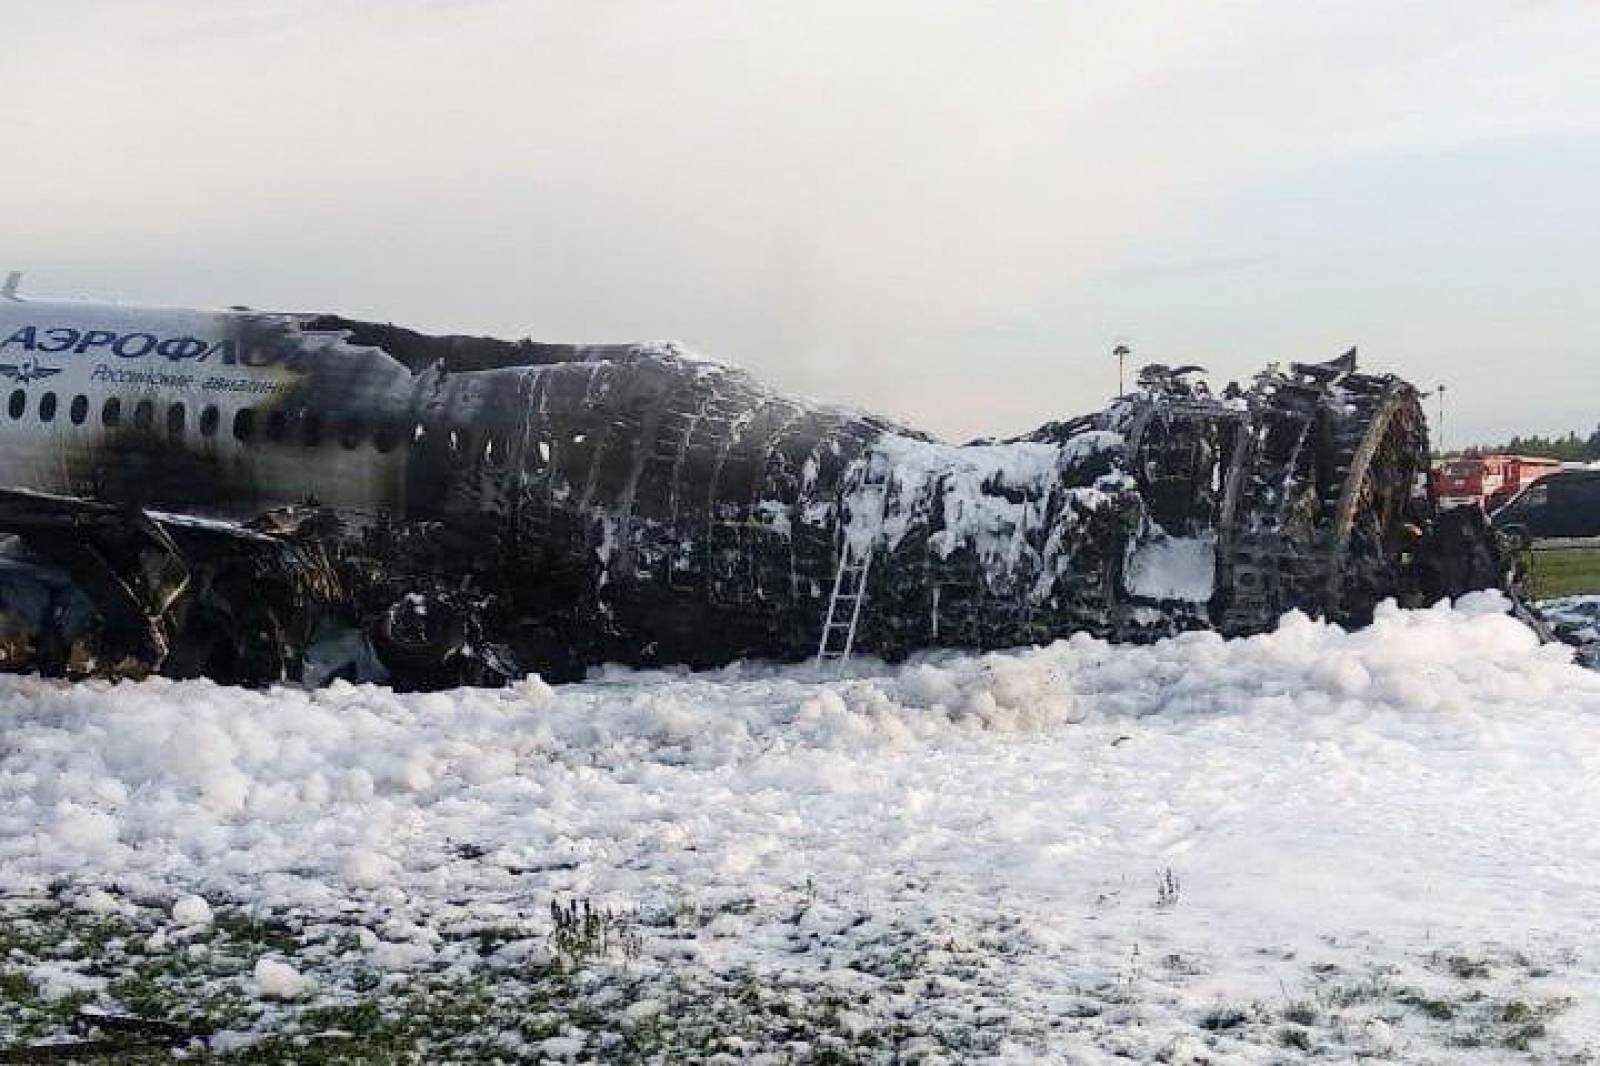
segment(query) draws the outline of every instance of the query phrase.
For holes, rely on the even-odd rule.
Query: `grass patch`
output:
[[[863,994],[823,982],[798,984],[749,967],[715,971],[641,953],[645,942],[636,911],[615,912],[581,899],[552,902],[549,923],[532,918],[463,923],[435,940],[440,957],[386,971],[376,967],[371,953],[387,934],[382,915],[325,919],[292,910],[282,913],[217,904],[211,925],[178,929],[164,904],[124,902],[110,917],[76,910],[70,896],[45,899],[3,922],[7,952],[0,970],[0,1063],[38,1060],[35,1044],[61,1045],[49,1054],[61,1060],[96,1064],[215,1063],[399,1063],[563,1060],[577,1048],[590,1061],[635,1064],[776,1056],[782,1061],[846,1064],[915,1060],[924,1053],[959,1062],[993,1051],[1006,1027],[969,1023],[957,1002],[946,1002],[937,978],[979,980],[992,951],[913,929],[868,946],[856,962],[885,975],[885,987],[905,1004],[894,1016],[873,1015]],[[315,983],[305,999],[264,1000],[252,973],[260,958],[284,959]],[[42,995],[35,982],[40,971],[83,980],[85,989]],[[672,920],[697,924],[719,908],[683,908]]]
[[[240,910],[222,910],[214,915],[213,925],[216,932],[231,941],[243,945],[253,945],[266,951],[293,952],[301,944],[302,939],[295,927],[283,919],[258,917],[254,913]]]
[[[1489,978],[1491,970],[1488,960],[1461,955],[1450,955],[1443,960],[1443,965],[1447,972],[1457,979],[1463,981],[1479,980]]]
[[[1300,1000],[1288,1004],[1281,1012],[1282,1017],[1285,1021],[1298,1026],[1310,1026],[1317,1022],[1319,1015],[1317,1008],[1310,1002],[1305,1000]]]
[[[1447,1000],[1427,995],[1417,989],[1404,989],[1394,996],[1395,1001],[1414,1010],[1435,1021],[1448,1021],[1456,1017],[1457,1009],[1455,1004]]]
[[[0,1001],[9,1004],[25,1005],[33,1003],[36,997],[32,983],[24,972],[7,968],[0,970]]]
[[[525,911],[487,910],[429,926],[400,926],[383,911],[244,908],[217,901],[211,925],[179,928],[164,902],[121,899],[115,914],[85,914],[70,893],[46,898],[0,923],[7,945],[0,968],[0,1063],[38,1059],[31,1046],[47,1041],[72,1047],[56,1057],[84,1063],[399,1063],[568,1060],[629,1064],[714,1061],[854,1064],[976,1061],[1003,1049],[1046,1053],[1056,1025],[1064,1022],[1122,1048],[1146,983],[1144,957],[1135,945],[1123,979],[1105,978],[1039,1025],[1003,993],[1006,961],[1027,944],[1014,919],[1000,916],[979,928],[882,918],[850,906],[824,915],[809,891],[762,907],[745,899],[707,903],[678,899],[615,910],[582,899],[541,897]],[[1305,997],[1276,1003],[1217,998],[1183,1010],[1197,1037],[1215,1048],[1249,1045],[1262,1061],[1371,1054],[1368,1024],[1378,1018],[1433,1048],[1485,1048],[1577,1063],[1556,1020],[1571,1002],[1544,996],[1519,973],[1535,966],[1520,956],[1439,951],[1412,961],[1432,972],[1407,982],[1393,966],[1352,973],[1330,963],[1309,966]],[[764,914],[766,935],[781,931],[793,951],[817,962],[815,973],[758,962],[716,967],[699,962],[693,934],[724,915]],[[263,999],[253,968],[262,957],[286,961],[314,983],[303,999]],[[1168,952],[1154,968],[1154,984],[1212,969],[1204,961]],[[431,952],[409,954],[414,933],[433,945]],[[870,923],[869,937],[852,942],[844,934]],[[988,1003],[975,1012],[969,992],[980,988]]]
[[[1199,1020],[1200,1028],[1210,1031],[1217,1032],[1235,1029],[1245,1025],[1250,1019],[1250,1013],[1240,1008],[1224,1006],[1210,1011]]]
[[[1181,897],[1181,885],[1176,873],[1168,866],[1158,875],[1155,905],[1157,909],[1170,909],[1176,906]]]
[[[1600,549],[1580,548],[1532,550],[1522,553],[1528,591],[1531,599],[1540,600],[1572,595],[1600,593]]]

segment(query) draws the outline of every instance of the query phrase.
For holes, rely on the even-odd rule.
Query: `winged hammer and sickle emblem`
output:
[[[18,364],[0,363],[0,376],[25,385],[33,381],[45,379],[60,373],[60,368],[42,366],[36,360],[28,359]]]

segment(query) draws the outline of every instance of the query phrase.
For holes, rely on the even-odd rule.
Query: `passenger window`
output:
[[[234,438],[242,442],[247,442],[253,437],[255,429],[255,411],[251,408],[243,408],[237,412],[233,419],[232,430]]]
[[[136,404],[133,421],[136,428],[141,429],[148,429],[152,426],[154,419],[153,402],[146,400],[142,400]]]
[[[393,450],[398,442],[398,434],[394,426],[387,422],[381,422],[374,428],[373,440],[374,446],[379,453],[387,453]]]
[[[220,419],[218,408],[214,405],[207,405],[202,412],[199,425],[202,436],[207,438],[214,437],[218,430]]]
[[[103,426],[113,428],[119,425],[121,421],[121,403],[118,397],[110,397],[105,402],[102,410],[101,419]]]
[[[1532,487],[1524,494],[1518,502],[1519,509],[1529,509],[1543,507],[1548,501],[1548,485],[1540,484]]]
[[[170,437],[182,437],[186,427],[186,410],[183,402],[175,402],[169,406],[167,414],[167,431]]]
[[[1578,514],[1586,514],[1594,502],[1596,489],[1600,484],[1592,479],[1578,476],[1555,479],[1554,484],[1553,505],[1568,518]]]
[[[360,418],[352,416],[344,423],[340,443],[347,449],[353,449],[359,446],[363,435],[364,427]]]
[[[304,446],[313,448],[319,446],[323,440],[324,430],[324,422],[322,416],[315,412],[307,412],[304,416],[302,424],[302,439]]]
[[[27,395],[23,389],[17,389],[10,395],[8,407],[9,414],[12,419],[20,419],[25,415]]]
[[[274,409],[268,414],[265,424],[265,438],[270,441],[281,441],[284,437],[287,425],[287,414],[281,409]]]
[[[47,392],[40,397],[37,411],[39,420],[46,423],[52,422],[56,414],[57,408],[57,396],[52,392]]]
[[[77,395],[72,400],[69,412],[71,421],[75,425],[81,425],[87,420],[89,403],[87,397],[83,395]]]

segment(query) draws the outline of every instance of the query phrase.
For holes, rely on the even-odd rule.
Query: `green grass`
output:
[[[1524,561],[1528,590],[1532,598],[1536,600],[1579,594],[1600,594],[1600,549],[1580,548],[1563,548],[1524,552]]]
[[[257,1066],[292,1061],[305,1066],[543,1060],[545,1040],[579,1040],[588,1059],[626,1066],[755,1057],[816,1066],[973,1060],[1008,1045],[1042,1047],[1049,1034],[1005,1010],[978,1018],[950,989],[980,984],[996,959],[1017,952],[1018,922],[1000,915],[970,942],[899,923],[849,960],[850,981],[787,980],[765,968],[680,965],[659,949],[725,913],[749,913],[751,901],[615,910],[560,901],[548,927],[533,919],[439,924],[440,961],[386,974],[374,969],[350,916],[236,907],[219,898],[210,925],[177,930],[165,906],[125,899],[115,914],[86,913],[67,895],[0,901],[0,1064],[41,1060],[31,1044],[72,1042],[71,1062],[114,1066]],[[1440,1048],[1498,1048],[1568,1065],[1598,1060],[1568,1055],[1557,1025],[1574,1001],[1550,995],[1533,980],[1550,974],[1549,962],[1485,951],[1436,951],[1410,966],[1416,983],[1398,981],[1399,966],[1346,971],[1329,962],[1310,965],[1305,997],[1281,1005],[1216,999],[1189,1017],[1203,1039],[1217,1049],[1254,1044],[1280,1058],[1363,1052],[1350,1044],[1374,1016]],[[1139,995],[1108,981],[1065,1008],[1063,1024],[1112,1038]],[[305,1000],[263,1000],[251,975],[260,957],[284,957],[316,982]],[[39,969],[63,969],[101,983],[61,996],[35,983]],[[1207,972],[1195,959],[1169,953],[1164,964],[1178,976]],[[543,950],[501,957],[501,949],[535,939]],[[796,923],[815,904],[809,890],[794,900]],[[640,951],[645,934],[658,938],[651,953]],[[1577,956],[1556,958],[1564,970]]]
[[[663,914],[616,913],[581,901],[551,909],[559,917],[548,934],[536,923],[442,927],[444,951],[467,959],[467,965],[439,964],[388,975],[373,970],[346,922],[217,904],[212,924],[175,933],[166,908],[124,901],[122,912],[104,916],[83,912],[70,900],[45,895],[0,909],[0,1063],[37,1061],[33,1043],[72,1041],[71,1062],[138,1066],[172,1063],[176,1050],[186,1063],[250,1066],[293,1061],[303,1065],[541,1060],[544,1040],[594,1037],[584,1054],[624,1066],[757,1055],[836,1065],[903,1060],[902,1048],[925,1046],[959,1059],[989,1051],[1001,1035],[956,1016],[932,1024],[918,1008],[858,1031],[852,1017],[871,1002],[865,992],[829,987],[796,988],[754,969],[703,970],[640,959],[643,922],[670,931],[682,916],[709,917],[719,910],[695,907]],[[935,963],[930,954],[954,952],[947,941],[886,943],[884,986],[921,1008],[938,1005],[930,972],[970,979],[992,951],[982,945]],[[268,1001],[256,994],[252,973],[258,958],[284,957],[317,983],[306,1000]],[[102,982],[100,989],[47,998],[29,974],[47,963]],[[518,966],[473,965],[508,944],[543,936],[548,949]],[[655,1008],[634,1018],[627,1009],[646,1001]],[[242,1047],[226,1034],[250,1034]]]

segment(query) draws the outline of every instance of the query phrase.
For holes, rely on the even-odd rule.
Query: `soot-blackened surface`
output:
[[[277,373],[275,388],[250,404],[257,432],[242,441],[167,432],[161,421],[108,427],[92,442],[88,496],[115,504],[237,517],[319,503],[339,513],[338,533],[293,533],[307,558],[326,559],[343,601],[325,607],[386,639],[414,685],[434,685],[529,669],[569,678],[600,662],[710,666],[748,655],[792,659],[815,653],[842,560],[869,561],[856,647],[891,657],[927,646],[999,647],[1079,633],[1142,640],[1209,624],[1234,633],[1261,629],[1290,607],[1355,617],[1371,595],[1405,594],[1409,577],[1387,558],[1363,561],[1360,605],[1331,600],[1347,546],[1332,533],[1340,476],[1394,485],[1427,457],[1416,435],[1379,439],[1380,469],[1352,470],[1370,430],[1361,395],[1404,401],[1403,428],[1421,425],[1414,389],[1338,367],[1271,371],[1224,402],[1172,372],[1098,414],[1054,423],[1014,440],[953,447],[875,416],[780,395],[739,369],[698,359],[671,345],[568,346],[440,336],[331,316],[242,316],[234,327],[240,363]],[[1173,587],[1216,590],[1210,599],[1157,599],[1129,592],[1130,560],[1175,538],[1186,540],[1185,559],[1216,546],[1214,573],[1187,575]],[[273,558],[285,604],[300,600],[291,552]],[[305,500],[306,471],[321,471],[334,499]],[[387,619],[430,619],[413,647]],[[448,643],[451,655],[479,658],[471,669],[423,660]],[[1394,515],[1426,524],[1423,512],[1405,506]],[[307,627],[274,617],[283,632]]]

